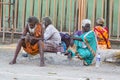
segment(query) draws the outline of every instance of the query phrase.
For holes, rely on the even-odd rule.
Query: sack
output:
[[[61,39],[61,41],[65,43],[67,48],[68,48],[70,43],[70,39],[71,39],[69,34],[65,33],[60,33]]]

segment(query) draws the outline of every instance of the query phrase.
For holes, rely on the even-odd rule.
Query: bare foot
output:
[[[84,60],[83,63],[84,66],[89,66],[89,64],[87,64]]]
[[[72,60],[72,54],[70,52],[67,56],[68,59],[71,60]]]
[[[16,61],[12,61],[8,64],[12,64],[11,65],[16,63]]]

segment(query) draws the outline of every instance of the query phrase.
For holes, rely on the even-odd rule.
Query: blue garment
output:
[[[67,49],[65,42],[63,40],[61,44],[64,50],[65,53]]]
[[[73,34],[76,35],[80,36],[83,32],[81,31],[77,31]]]
[[[88,31],[90,32],[86,32],[81,35],[82,36],[75,35],[75,37],[80,38],[84,41],[80,41],[76,40],[75,39],[74,44],[76,47],[76,51],[75,53],[73,50],[67,49],[69,50],[67,51],[72,53],[72,57],[74,57],[76,52],[83,58],[84,61],[89,65],[92,63],[94,56],[87,46],[85,42],[85,37],[86,39],[88,42],[88,43],[92,49],[96,52],[97,48],[97,43],[95,33],[92,31]]]
[[[60,33],[61,39],[61,41],[65,43],[66,46],[66,50],[69,46],[70,42],[70,35],[66,33]]]

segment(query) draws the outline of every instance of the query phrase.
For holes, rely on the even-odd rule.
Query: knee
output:
[[[19,39],[18,41],[19,43],[23,43],[25,41],[23,39]]]
[[[43,42],[44,41],[40,40],[39,39],[38,44],[41,48],[43,46]]]
[[[38,43],[41,44],[42,44],[42,40],[39,40]]]
[[[40,40],[39,39],[38,44],[39,49],[45,50],[43,48],[44,44],[43,46],[43,42],[44,41]]]
[[[19,41],[23,41],[24,40],[20,38]]]

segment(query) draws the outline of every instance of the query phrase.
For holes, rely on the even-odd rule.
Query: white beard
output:
[[[35,26],[32,30],[28,24],[29,31],[30,33],[34,33],[35,32],[36,24]]]

